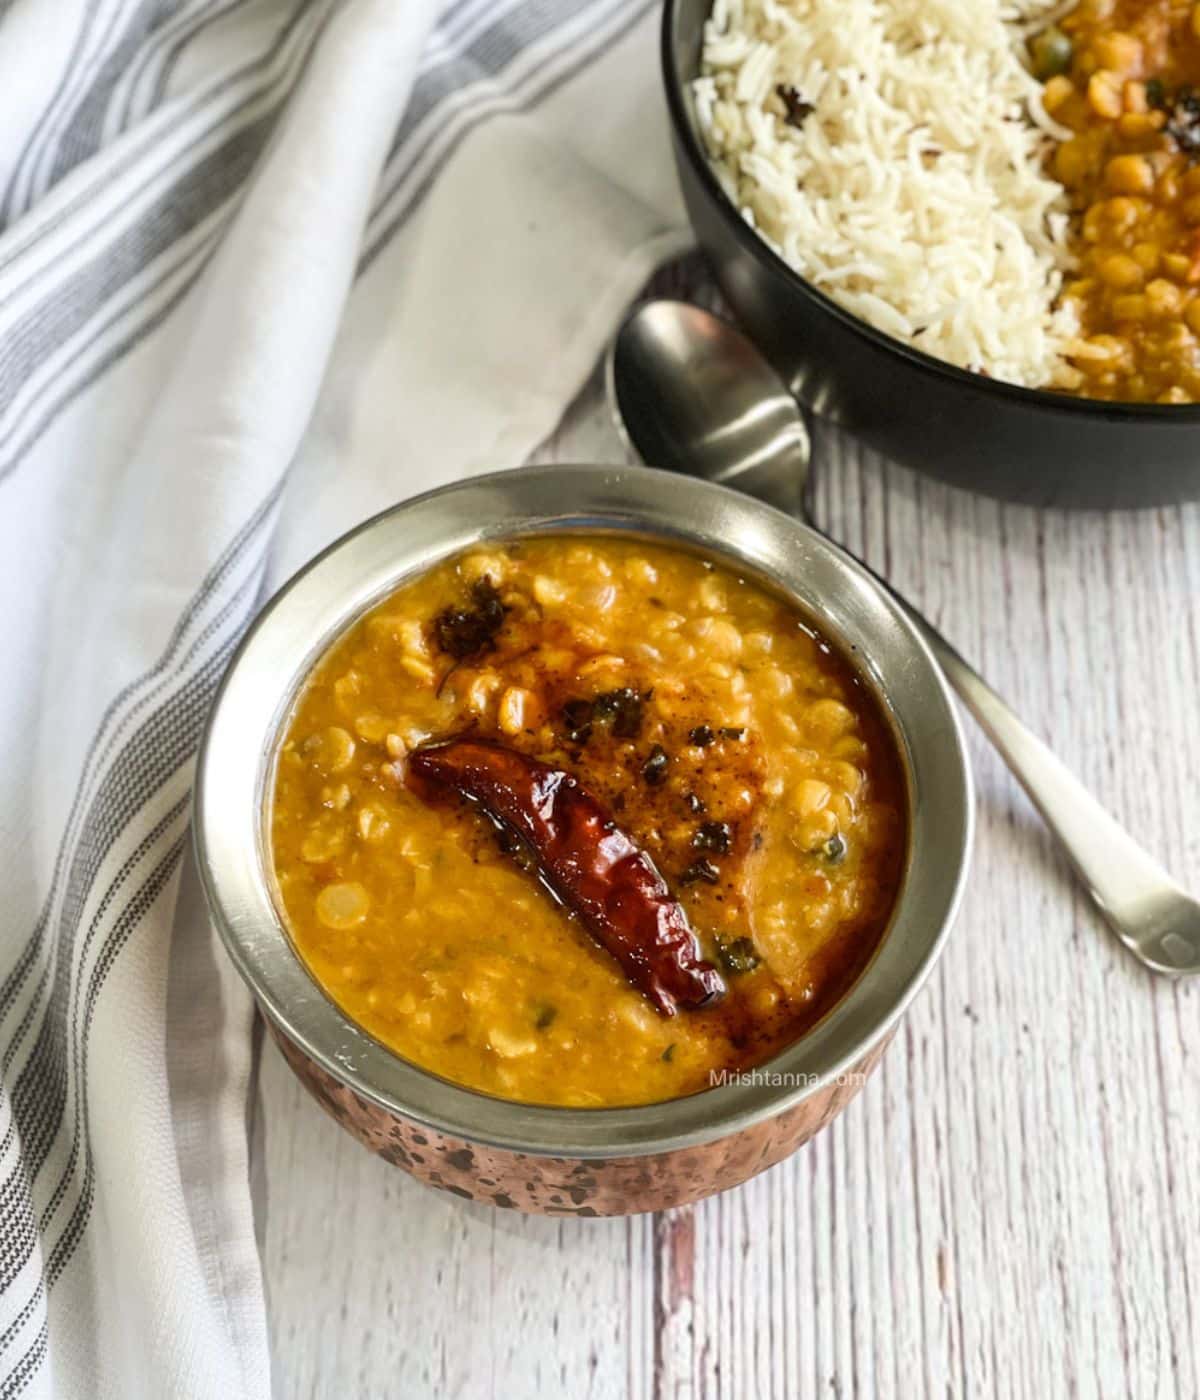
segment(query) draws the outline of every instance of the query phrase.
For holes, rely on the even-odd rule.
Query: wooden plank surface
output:
[[[255,1136],[258,1205],[278,1397],[583,1397],[1032,1396],[1194,1397],[1200,1393],[1200,986],[1156,980],[1136,967],[1101,925],[1006,770],[972,730],[980,820],[970,891],[947,951],[874,1077],[844,1115],[794,1158],[732,1193],[667,1215],[612,1221],[543,1220],[488,1210],[424,1188],[359,1148],[311,1103],[270,1045],[264,1050]],[[818,434],[817,516],[829,531],[880,569],[970,656],[1097,794],[1194,890],[1200,886],[1200,507],[1106,516],[1039,512],[980,499],[919,479],[825,429]],[[548,460],[621,460],[595,377],[539,456]]]

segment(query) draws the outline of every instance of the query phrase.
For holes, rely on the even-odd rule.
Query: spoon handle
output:
[[[1097,907],[1127,949],[1153,971],[1174,977],[1200,973],[1200,905],[1173,881],[1166,871],[1129,835],[960,654],[915,608],[885,582],[891,595],[899,601],[936,658],[950,684],[998,750],[1062,846]]]

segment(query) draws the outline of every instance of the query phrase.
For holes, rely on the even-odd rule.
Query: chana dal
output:
[[[901,881],[906,839],[905,783],[891,731],[855,672],[789,604],[755,582],[685,552],[638,541],[551,535],[480,547],[404,585],[355,625],[321,662],[296,703],[277,756],[270,820],[277,891],[296,949],[324,990],[349,1016],[397,1054],[460,1084],[517,1101],[588,1107],[658,1101],[702,1090],[723,1073],[758,1065],[809,1029],[848,988],[881,940]],[[413,783],[411,754],[463,734],[552,766],[586,789],[652,861],[727,989],[721,1000],[670,1016],[659,1013],[568,908],[548,893],[519,843],[461,797],[436,800]]]
[[[1051,118],[1072,133],[1054,151],[1050,170],[1069,192],[1074,218],[1076,267],[1064,285],[1064,296],[1077,310],[1081,333],[1068,354],[1075,376],[1068,386],[1089,397],[1140,402],[1191,403],[1200,400],[1200,100],[1200,5],[1189,0],[1081,0],[1081,4],[1030,43],[1035,70],[1044,77],[1043,104]]]

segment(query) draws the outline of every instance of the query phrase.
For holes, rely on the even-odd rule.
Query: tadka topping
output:
[[[1064,297],[1076,308],[1082,334],[1071,348],[1068,387],[1087,397],[1140,402],[1189,403],[1200,401],[1200,7],[1180,0],[1083,0],[1074,10],[1029,42],[1034,73],[1045,80],[1042,102],[1048,115],[1069,133],[1054,152],[1049,169],[1068,191],[1074,216],[1076,268],[1064,284]]]
[[[487,576],[474,581],[470,589],[470,606],[448,606],[434,619],[434,629],[439,649],[459,660],[478,655],[494,648],[496,635],[503,623],[504,611],[499,595]]]
[[[785,601],[748,579],[689,554],[639,540],[549,536],[481,546],[406,583],[349,630],[318,665],[294,708],[276,761],[271,818],[272,856],[281,906],[297,951],[332,1000],[387,1047],[451,1081],[520,1101],[593,1106],[659,1101],[710,1087],[714,1076],[761,1064],[810,1028],[850,986],[882,937],[902,874],[905,837],[903,780],[892,735],[855,673]],[[552,822],[570,833],[558,846],[530,816],[550,790]],[[603,826],[608,877],[592,862]]]
[[[725,994],[725,987],[714,967],[704,961],[685,914],[648,856],[620,829],[598,801],[568,773],[492,742],[457,739],[415,750],[407,763],[410,781],[448,788],[479,803],[486,815],[526,843],[545,883],[620,965],[627,978],[667,1018],[680,1008],[695,1009]]]

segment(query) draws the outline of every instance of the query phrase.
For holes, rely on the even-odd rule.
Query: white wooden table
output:
[[[272,1046],[264,1048],[255,1130],[256,1187],[278,1397],[587,1397],[1032,1396],[1200,1396],[1200,986],[1152,979],[1122,952],[1083,897],[1015,784],[975,732],[970,733],[980,809],[970,892],[944,957],[866,1089],[829,1130],[790,1160],[734,1192],[667,1215],[608,1221],[540,1219],[486,1209],[425,1188],[360,1148],[307,1098]],[[1108,516],[1036,512],[965,495],[892,467],[825,431],[817,515],[829,530],[895,582],[974,660],[1098,795],[1185,881],[1200,889],[1200,507]],[[562,460],[620,460],[595,378],[539,457]]]

